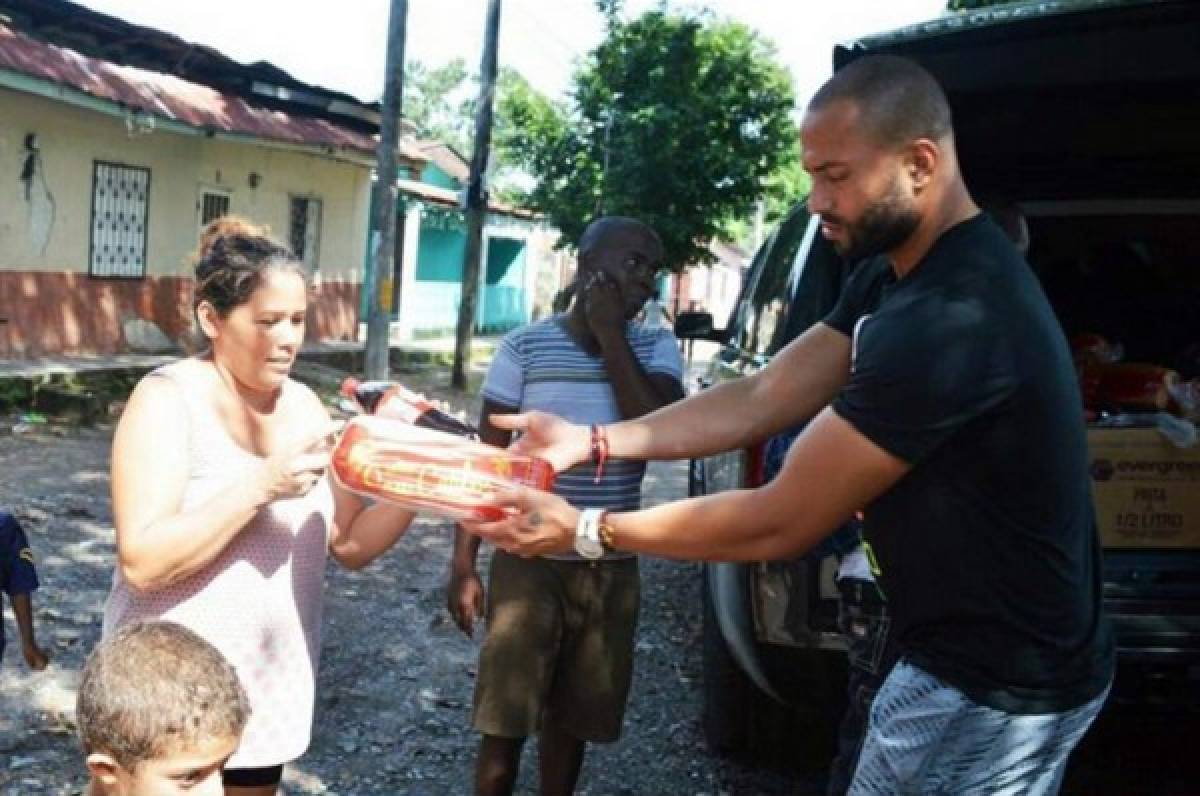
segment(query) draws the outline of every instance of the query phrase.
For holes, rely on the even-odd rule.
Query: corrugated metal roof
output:
[[[256,106],[328,120],[339,126],[371,135],[379,132],[380,118],[378,103],[364,103],[345,93],[300,81],[275,65],[261,61],[243,64],[206,45],[188,41],[168,32],[134,24],[67,0],[0,0],[0,16],[7,16],[9,28],[38,40],[100,60],[175,76],[229,94],[240,96]]]
[[[397,187],[402,193],[445,206],[461,207],[461,197],[458,192],[415,180],[405,179],[397,179]],[[536,217],[536,213],[529,209],[518,207],[494,200],[488,202],[488,209],[494,212],[526,219],[532,219]]]
[[[451,177],[465,184],[469,178],[469,163],[456,149],[447,143],[436,139],[424,139],[416,142],[416,146],[444,172]]]
[[[338,126],[328,121],[255,106],[238,97],[167,74],[117,64],[94,58],[32,38],[0,23],[0,68],[69,87],[103,100],[203,130],[238,134],[287,143],[344,150],[370,155],[376,152],[376,137]],[[402,155],[422,162],[427,159],[420,151],[409,145],[401,144]]]

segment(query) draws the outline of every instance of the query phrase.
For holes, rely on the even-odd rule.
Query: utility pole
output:
[[[452,385],[460,390],[467,388],[467,372],[470,362],[472,338],[477,306],[481,266],[482,234],[488,206],[485,176],[489,155],[497,65],[498,40],[501,0],[489,0],[483,52],[481,63],[481,83],[477,110],[475,134],[466,199],[466,215],[467,237],[463,266],[461,298],[457,328],[455,355],[452,376]]]
[[[391,0],[389,19],[380,140],[377,153],[376,180],[373,191],[373,231],[370,244],[371,255],[366,288],[368,293],[367,334],[365,357],[365,374],[368,379],[385,380],[389,378],[389,356],[390,318],[392,302],[392,281],[395,253],[397,178],[397,148],[402,107],[403,80],[407,9],[407,0]]]

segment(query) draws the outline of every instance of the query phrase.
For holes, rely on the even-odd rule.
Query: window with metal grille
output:
[[[322,201],[318,198],[292,196],[290,204],[289,241],[294,254],[312,270],[317,269],[322,209]]]
[[[201,227],[228,214],[230,205],[230,198],[228,194],[208,191],[203,191],[201,195],[200,220]]]
[[[92,276],[105,277],[137,278],[144,277],[146,269],[147,231],[150,178],[149,169],[99,161],[94,161],[94,171],[89,261],[89,272]]]

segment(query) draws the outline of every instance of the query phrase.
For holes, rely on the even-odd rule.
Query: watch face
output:
[[[575,545],[576,552],[581,556],[588,559],[597,559],[602,557],[604,553],[603,545],[597,540],[580,537],[576,538]]]

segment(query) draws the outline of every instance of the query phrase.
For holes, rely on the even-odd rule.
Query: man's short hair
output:
[[[820,88],[809,102],[808,111],[816,111],[838,100],[849,100],[857,106],[865,130],[881,144],[899,147],[922,138],[938,141],[952,133],[952,116],[945,93],[931,74],[913,61],[899,56],[873,55],[859,58],[841,69]]]
[[[662,242],[656,231],[647,224],[632,217],[620,216],[604,216],[592,220],[587,226],[581,235],[578,244],[578,251],[581,256],[590,254],[599,245],[612,235],[622,231],[634,231],[652,240],[662,249]]]
[[[213,739],[239,738],[250,715],[249,702],[234,669],[216,648],[189,629],[170,621],[147,621],[128,624],[93,650],[85,665],[77,699],[77,723],[85,754],[106,753],[128,771],[138,765]]]

